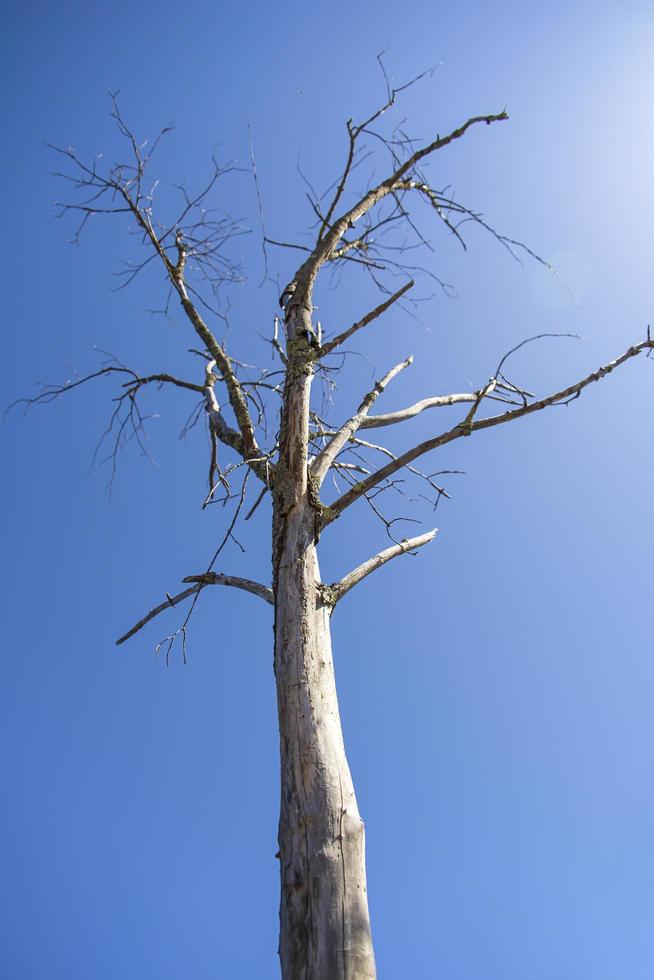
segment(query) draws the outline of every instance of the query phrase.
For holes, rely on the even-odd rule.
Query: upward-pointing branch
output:
[[[383,392],[392,379],[412,363],[413,358],[409,357],[403,362],[391,369],[381,380],[377,382],[372,390],[365,395],[355,415],[350,418],[336,433],[325,448],[314,460],[311,469],[314,483],[319,487],[322,483],[330,467],[341,450],[358,429],[379,395]]]
[[[336,348],[346,341],[355,333],[376,319],[398,300],[410,289],[415,285],[414,280],[411,279],[396,292],[355,323],[350,327],[322,346],[318,352],[318,357],[322,357],[330,353]]]
[[[353,228],[356,222],[369,212],[373,207],[395,191],[404,177],[422,160],[440,149],[461,138],[472,127],[481,123],[490,124],[508,119],[508,114],[504,111],[498,114],[473,117],[444,137],[437,136],[435,140],[411,154],[391,175],[361,197],[357,203],[331,224],[328,230],[321,234],[312,253],[297,271],[295,276],[282,295],[288,322],[294,309],[303,309],[307,311],[311,310],[311,296],[316,278],[323,265],[330,259],[348,230]],[[288,297],[292,297],[292,302],[288,302]]]
[[[186,198],[186,205],[173,225],[157,234],[152,211],[152,197],[142,193],[142,180],[152,149],[144,159],[137,141],[122,119],[115,97],[112,95],[114,117],[121,132],[129,138],[134,156],[134,166],[114,166],[104,176],[98,169],[98,159],[89,168],[72,149],[52,148],[68,159],[76,169],[76,175],[60,174],[78,190],[88,192],[90,196],[82,203],[60,203],[61,213],[76,211],[85,214],[80,229],[89,217],[97,213],[120,213],[131,212],[143,237],[153,250],[150,257],[130,272],[128,283],[153,257],[158,256],[192,326],[215,361],[225,384],[243,441],[243,456],[259,455],[246,400],[230,359],[200,314],[189,294],[190,288],[184,278],[188,255],[198,261],[211,261],[211,255],[218,247],[218,241],[212,241],[212,233],[198,242],[197,235],[198,224],[192,225],[185,236],[181,226],[189,212],[200,204],[220,175],[220,169],[215,165],[212,177],[205,189],[194,199]],[[176,252],[176,263],[169,256],[169,250]],[[112,201],[112,207],[103,207],[103,202]]]
[[[205,385],[203,391],[205,402],[205,408],[209,417],[213,433],[220,441],[234,449],[241,456],[244,451],[242,435],[230,427],[226,422],[222,414],[214,389],[216,377],[213,372],[217,362],[213,359],[205,365]]]
[[[395,190],[405,175],[409,172],[422,160],[442,148],[464,136],[468,129],[480,123],[490,124],[508,119],[508,114],[504,111],[498,114],[473,117],[444,137],[439,136],[429,144],[417,150],[387,178],[361,198],[358,202],[333,224],[330,230],[325,236],[323,246],[317,249],[318,255],[314,254],[315,273],[310,277],[313,279],[319,268],[349,229],[374,206]]]
[[[235,416],[243,442],[242,454],[245,458],[258,455],[259,451],[254,434],[254,429],[245,398],[231,361],[202,317],[189,295],[184,276],[187,254],[183,237],[178,230],[176,244],[178,255],[177,263],[173,264],[155,231],[147,211],[143,211],[133,199],[131,193],[122,183],[117,183],[116,188],[132,212],[141,229],[162,261],[172,285],[191,324],[216,363],[227,389],[229,400]]]
[[[327,602],[334,606],[348,592],[363,579],[395,557],[415,550],[432,541],[439,529],[435,529],[422,535],[409,539],[405,539],[389,547],[361,564],[339,581],[324,589],[323,594]]]

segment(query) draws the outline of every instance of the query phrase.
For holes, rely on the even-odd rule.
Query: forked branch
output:
[[[205,199],[219,178],[233,167],[220,168],[213,160],[213,172],[206,186],[195,196],[189,196],[183,186],[179,188],[183,197],[183,207],[173,222],[163,226],[154,219],[154,193],[157,183],[148,178],[147,170],[158,139],[147,155],[121,116],[116,97],[112,95],[113,117],[122,135],[127,139],[132,157],[132,163],[112,165],[105,173],[101,170],[99,157],[89,165],[84,163],[72,148],[51,147],[67,159],[74,169],[72,173],[57,174],[75,191],[86,196],[80,201],[58,202],[61,215],[72,212],[82,215],[76,238],[92,215],[108,213],[132,214],[140,236],[151,249],[149,257],[140,263],[127,264],[125,286],[155,257],[161,261],[172,290],[176,293],[192,327],[217,365],[221,380],[225,385],[242,441],[240,453],[246,460],[260,455],[246,398],[231,360],[205,321],[192,297],[200,295],[187,281],[188,260],[192,259],[202,278],[215,287],[221,280],[235,281],[237,277],[233,267],[222,256],[221,249],[230,236],[241,232],[228,220],[215,219],[204,205]]]
[[[309,277],[312,282],[322,265],[330,256],[348,230],[373,207],[398,188],[406,174],[412,171],[422,160],[455,141],[463,137],[470,128],[481,123],[488,125],[508,119],[508,114],[504,111],[498,114],[473,117],[444,137],[437,136],[435,140],[411,154],[390,176],[368,192],[351,208],[334,223],[309,260]]]
[[[647,340],[631,347],[624,353],[581,380],[553,394],[502,414],[474,421],[474,412],[482,399],[477,398],[473,407],[473,414],[469,413],[467,419],[445,432],[421,443],[402,454],[354,486],[339,498],[325,511],[324,524],[328,524],[341,514],[348,506],[424,454],[474,432],[504,424],[554,405],[565,405],[577,398],[586,387],[610,374],[614,369],[643,352],[654,350],[654,340],[648,335]]]
[[[379,381],[375,383],[374,388],[365,395],[356,413],[336,432],[327,445],[315,459],[311,468],[313,480],[317,488],[321,485],[330,467],[338,454],[359,428],[377,398],[385,389],[392,379],[412,363],[413,357],[408,358],[393,368]]]
[[[397,166],[391,175],[364,194],[357,202],[319,234],[315,247],[282,294],[280,302],[285,310],[287,324],[294,321],[294,311],[298,309],[310,310],[312,293],[316,278],[322,267],[334,257],[348,231],[373,208],[399,189],[405,177],[413,171],[422,160],[462,137],[473,126],[483,123],[487,125],[508,119],[508,114],[504,111],[497,114],[473,117],[444,137],[437,135],[436,139],[410,154],[402,164],[396,161]],[[351,169],[348,165],[337,194],[339,199]]]

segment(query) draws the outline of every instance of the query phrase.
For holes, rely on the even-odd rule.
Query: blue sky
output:
[[[62,196],[44,140],[112,158],[118,151],[105,90],[120,88],[124,116],[145,137],[174,119],[176,128],[158,158],[163,182],[201,181],[214,145],[223,159],[248,160],[248,126],[252,128],[268,232],[279,239],[301,235],[311,221],[297,164],[319,185],[331,182],[344,155],[344,119],[371,111],[384,95],[375,55],[385,48],[387,69],[398,83],[435,64],[434,77],[409,93],[396,114],[420,138],[446,131],[472,114],[510,110],[510,122],[478,132],[440,156],[430,172],[500,229],[554,260],[578,297],[575,303],[540,267],[519,264],[473,228],[466,254],[438,233],[433,268],[458,289],[455,301],[436,292],[415,319],[390,316],[363,339],[342,380],[334,415],[344,419],[377,371],[413,352],[416,363],[384,398],[384,406],[484,384],[501,354],[527,335],[553,330],[581,334],[582,341],[552,341],[526,348],[514,361],[524,385],[541,394],[581,377],[642,338],[651,319],[653,11],[647,3],[390,4],[176,4],[164,3],[15,5],[3,13],[5,178],[3,269],[5,402],[98,365],[94,347],[110,350],[141,371],[193,371],[186,326],[147,315],[163,298],[155,274],[119,294],[109,289],[130,242],[122,220],[93,222],[79,249],[66,244],[72,226],[52,219],[52,200]],[[416,558],[397,560],[345,599],[334,617],[334,647],[345,734],[367,836],[371,908],[380,977],[442,977],[457,980],[649,980],[654,970],[654,823],[651,625],[653,363],[633,361],[572,405],[464,440],[433,457],[434,469],[466,470],[447,484],[454,498],[438,508],[438,540]],[[187,574],[202,570],[226,524],[220,507],[200,511],[208,460],[202,429],[178,439],[193,402],[177,392],[147,399],[154,465],[126,451],[109,501],[105,468],[88,472],[93,449],[111,409],[112,385],[100,383],[45,408],[9,416],[2,429],[4,654],[0,660],[1,848],[0,861],[0,977],[13,980],[273,978],[277,976],[277,742],[269,610],[250,596],[216,590],[204,596],[193,618],[188,663],[156,661],[154,644],[180,621],[175,611],[120,649],[113,640]],[[253,229],[234,246],[248,280],[230,293],[230,348],[245,359],[265,359],[276,291],[264,284],[256,200],[248,173],[226,177],[214,201]],[[329,581],[385,545],[384,530],[356,506],[323,536],[321,562]],[[341,329],[368,308],[372,293],[358,279],[346,278],[320,295],[320,317],[327,330]],[[261,508],[238,549],[225,553],[222,570],[268,579],[267,511]],[[428,413],[394,436],[398,445],[418,442],[455,418]],[[286,282],[294,256],[270,252],[271,272]],[[435,518],[425,507],[415,515],[432,527]]]

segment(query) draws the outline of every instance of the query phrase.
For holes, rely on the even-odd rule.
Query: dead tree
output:
[[[123,643],[163,611],[191,599],[186,620],[165,642],[167,656],[178,637],[185,655],[189,616],[201,593],[214,584],[245,590],[274,608],[274,663],[278,705],[281,765],[281,811],[279,825],[281,969],[284,980],[360,980],[376,977],[366,889],[364,833],[343,743],[330,642],[330,619],[341,598],[384,563],[433,541],[435,529],[408,539],[394,536],[394,520],[385,517],[377,498],[406,472],[439,499],[445,492],[434,475],[415,466],[423,457],[452,442],[576,399],[583,390],[632,358],[654,350],[651,335],[581,379],[544,397],[536,397],[507,377],[506,354],[490,377],[475,390],[447,394],[431,393],[397,412],[373,412],[388,385],[411,364],[411,357],[386,369],[353,411],[345,409],[335,423],[316,410],[311,393],[316,378],[336,369],[343,345],[404,301],[419,275],[436,277],[432,269],[409,264],[416,251],[429,248],[412,217],[412,201],[422,198],[446,232],[465,248],[463,229],[467,222],[483,227],[509,252],[524,251],[541,261],[523,245],[496,232],[479,213],[429,183],[422,167],[473,129],[504,122],[507,112],[472,117],[451,132],[419,145],[401,131],[381,132],[382,118],[402,90],[388,87],[384,105],[361,123],[348,120],[345,166],[326,195],[309,194],[315,220],[310,246],[264,238],[267,244],[302,251],[301,262],[280,297],[281,313],[271,339],[280,369],[251,376],[216,334],[220,313],[210,295],[241,275],[228,258],[227,243],[240,227],[207,208],[208,197],[227,169],[215,163],[208,183],[196,196],[183,191],[183,206],[172,222],[159,223],[149,165],[157,145],[139,144],[113,102],[113,117],[129,146],[130,162],[105,169],[100,158],[87,164],[73,149],[58,149],[68,167],[60,175],[75,193],[60,206],[62,215],[79,214],[78,236],[92,215],[109,214],[127,217],[145,249],[141,259],[124,270],[127,285],[150,263],[158,263],[168,288],[166,307],[181,305],[200,368],[187,380],[165,370],[142,374],[110,357],[98,370],[66,386],[45,388],[33,401],[47,401],[94,378],[111,376],[120,383],[106,439],[112,440],[111,460],[127,437],[142,442],[144,419],[138,400],[143,387],[169,385],[189,393],[208,421],[209,471],[206,504],[218,499],[235,501],[231,520],[211,562],[201,574],[187,575],[183,592],[169,594],[116,642]],[[348,507],[366,503],[380,517],[391,540],[389,546],[332,584],[321,581],[316,545]],[[335,336],[324,338],[314,315],[314,293],[323,275],[349,264],[370,277],[382,292],[381,302]],[[239,518],[247,519],[268,493],[272,504],[272,572],[270,585],[216,571],[215,565]],[[457,421],[448,427],[434,426],[433,436],[398,453],[370,438],[369,431],[395,425],[445,406],[461,407]],[[387,163],[387,177],[354,194],[352,177],[363,160],[363,144],[379,146]],[[335,495],[324,492],[328,473],[340,488]]]

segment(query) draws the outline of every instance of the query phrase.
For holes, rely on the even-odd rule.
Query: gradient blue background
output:
[[[581,376],[643,337],[652,315],[654,16],[650,3],[483,3],[177,4],[11,4],[3,14],[3,402],[97,365],[93,345],[110,349],[139,370],[197,371],[185,325],[147,316],[162,301],[161,282],[154,274],[123,294],[108,291],[119,257],[130,253],[122,220],[94,222],[80,249],[65,245],[72,227],[52,219],[52,200],[62,196],[44,140],[117,156],[105,89],[120,87],[126,119],[144,137],[174,119],[177,127],[158,160],[165,181],[201,180],[212,146],[247,163],[249,123],[253,130],[268,230],[274,237],[295,237],[310,221],[296,159],[318,185],[331,181],[344,155],[344,119],[371,111],[384,93],[374,56],[385,47],[389,72],[398,82],[438,62],[434,78],[411,92],[398,111],[418,137],[445,131],[472,114],[509,110],[512,121],[476,133],[440,155],[431,172],[501,229],[556,260],[581,299],[576,304],[538,267],[522,266],[473,228],[467,256],[439,233],[435,269],[458,288],[459,301],[437,295],[421,312],[429,328],[392,315],[360,344],[379,371],[413,351],[417,363],[385,398],[387,408],[427,394],[481,385],[508,346],[542,330],[572,331],[585,340],[528,347],[515,362],[522,382],[542,394]],[[398,560],[343,601],[333,624],[345,736],[367,830],[369,886],[380,977],[462,980],[649,980],[654,974],[654,811],[651,623],[654,364],[643,360],[629,365],[570,406],[462,441],[433,458],[434,467],[467,470],[447,484],[455,497],[436,512],[440,535],[418,558]],[[193,619],[188,665],[155,661],[153,644],[180,620],[174,611],[123,648],[113,640],[182,578],[203,568],[225,524],[218,508],[200,511],[208,457],[200,428],[180,443],[177,435],[193,403],[177,391],[148,399],[155,467],[127,452],[109,502],[102,469],[84,477],[114,389],[102,383],[2,426],[3,628],[0,701],[0,978],[6,980],[197,980],[277,977],[277,742],[269,609],[251,597],[217,589],[204,596]],[[248,221],[254,234],[238,242],[249,282],[233,292],[230,350],[264,359],[276,293],[264,286],[255,195],[250,177],[235,175],[218,188],[216,203]],[[329,581],[384,545],[383,531],[359,504],[323,537],[322,564]],[[320,317],[329,331],[346,325],[369,306],[371,290],[350,278],[320,295]],[[231,549],[220,568],[268,578],[267,512],[261,508],[246,537],[247,555]],[[353,358],[341,386],[338,418],[348,414],[371,378],[368,362]],[[454,416],[430,413],[393,436],[407,445],[450,423]],[[273,273],[288,277],[294,255],[271,254]]]

